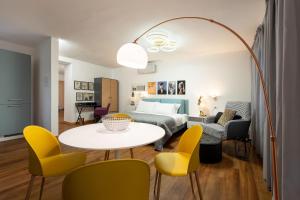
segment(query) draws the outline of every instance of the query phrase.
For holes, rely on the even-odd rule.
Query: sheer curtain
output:
[[[267,5],[266,14],[262,25],[258,27],[253,48],[261,64],[269,95],[273,120],[277,135],[277,148],[279,184],[280,194],[281,199],[286,199],[291,200],[300,198],[300,107],[299,103],[300,97],[300,0],[268,0]],[[252,66],[252,122],[251,129],[253,141],[257,152],[263,157],[263,175],[267,182],[268,186],[272,187],[270,156],[270,141],[266,121],[266,117],[262,91],[260,87],[257,73]]]
[[[256,151],[263,159],[263,176],[266,181],[269,188],[271,187],[271,183],[270,150],[270,141],[268,135],[267,121],[264,102],[263,92],[260,85],[259,78],[256,70],[254,61],[251,59],[252,71],[252,95],[251,102],[252,100],[251,115],[252,115],[251,122],[251,130],[253,142]],[[266,60],[265,51],[266,47],[265,42],[265,37],[264,24],[258,27],[255,39],[253,46],[253,50],[255,53],[260,63],[264,77],[266,77]]]

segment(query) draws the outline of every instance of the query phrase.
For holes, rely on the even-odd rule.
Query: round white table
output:
[[[160,127],[154,125],[143,123],[131,122],[127,130],[122,131],[114,132],[107,130],[102,123],[100,123],[82,126],[70,129],[60,134],[58,138],[60,142],[66,145],[78,148],[93,150],[115,150],[115,157],[119,159],[119,149],[127,149],[145,145],[152,143],[162,138],[165,134],[165,130]]]

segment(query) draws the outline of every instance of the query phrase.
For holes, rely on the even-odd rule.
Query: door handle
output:
[[[24,101],[24,99],[8,99],[8,101]]]
[[[21,107],[21,105],[9,105],[6,107]]]

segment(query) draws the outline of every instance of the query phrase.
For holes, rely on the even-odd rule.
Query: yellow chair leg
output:
[[[104,160],[109,160],[109,157],[110,151],[108,150],[105,151],[105,156]]]
[[[193,183],[193,178],[192,173],[189,173],[189,176],[192,190],[193,194],[194,197],[195,195],[195,193]]]
[[[25,200],[29,200],[33,185],[35,177],[34,175],[31,175],[31,177],[28,187],[26,195]]]
[[[130,152],[132,160],[134,157],[133,150],[134,149],[130,148]]]
[[[39,200],[43,199],[42,198],[43,191],[44,187],[45,177],[42,177],[41,186],[40,191]]]
[[[158,171],[156,171],[155,177],[154,190],[153,189],[154,193],[154,198],[156,195],[157,181],[158,179]]]
[[[157,185],[158,183],[157,187],[157,191],[156,200],[159,200],[160,196],[161,179],[162,175],[161,173],[160,173],[158,173],[158,181]]]
[[[195,174],[197,186],[199,194],[200,200],[203,200],[203,198],[200,185],[199,176],[197,171],[195,171]]]

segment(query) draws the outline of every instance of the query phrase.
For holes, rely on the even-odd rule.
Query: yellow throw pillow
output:
[[[236,111],[228,109],[225,109],[224,113],[222,114],[217,123],[223,126],[225,126],[225,124],[229,121],[233,119],[236,113]]]

